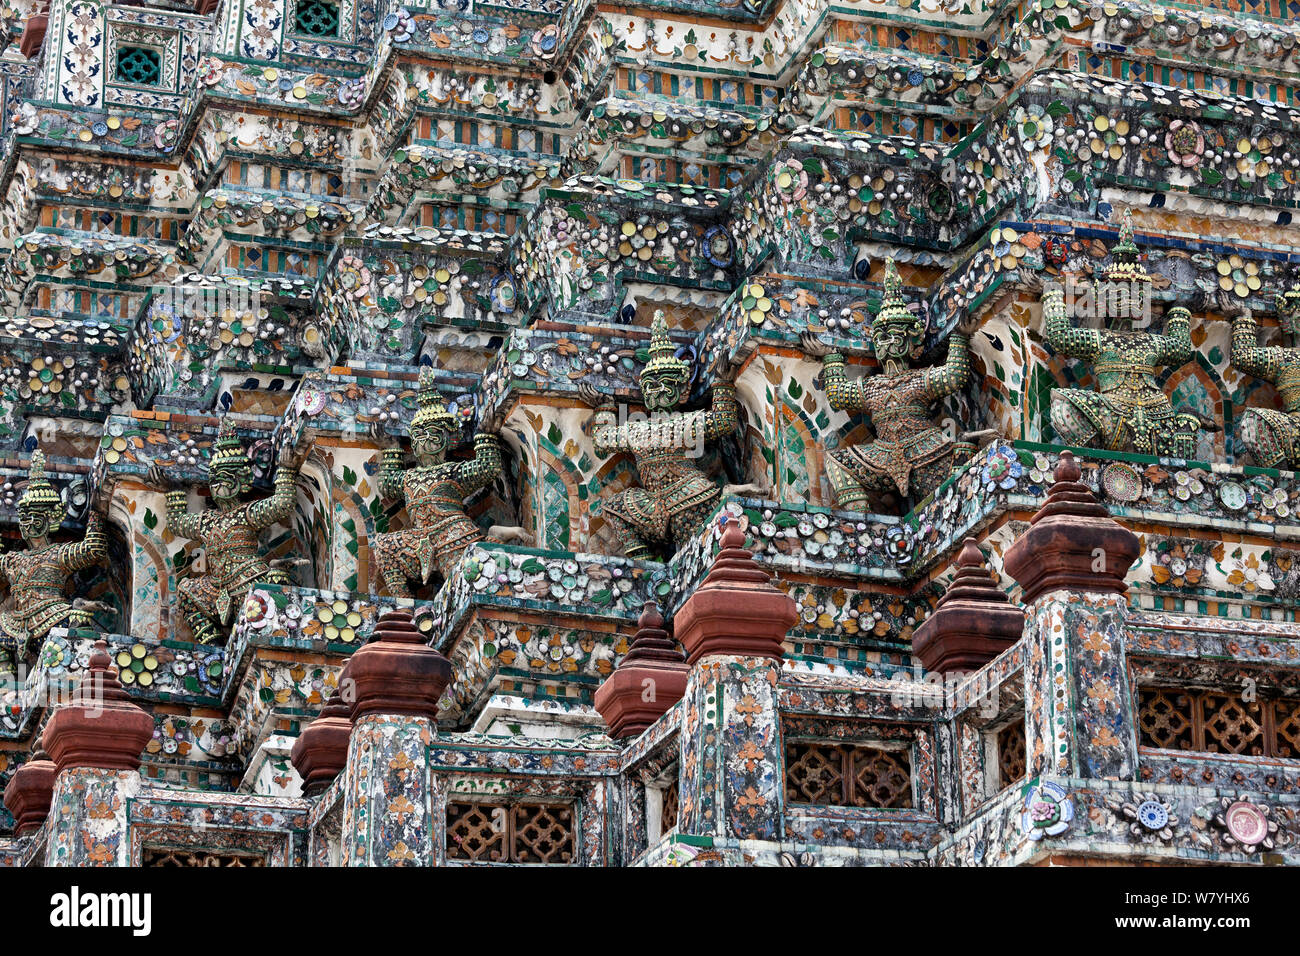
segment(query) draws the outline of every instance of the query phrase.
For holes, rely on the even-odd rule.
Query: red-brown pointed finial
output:
[[[1080,478],[1082,473],[1079,464],[1070,451],[1063,451],[1054,473],[1055,480],[1059,482],[1077,482]]]
[[[731,514],[727,519],[721,535],[720,544],[722,549],[727,550],[744,549],[745,535],[736,516]]]
[[[1041,596],[1056,591],[1124,594],[1127,589],[1125,575],[1140,553],[1139,540],[1132,532],[1115,521],[1087,484],[1081,480],[1082,470],[1072,453],[1063,450],[1047,499],[1031,519],[1031,528],[1017,539],[1005,553],[1003,569],[1022,586],[1022,600],[1028,605]]]
[[[721,547],[706,578],[674,616],[675,632],[688,653],[688,662],[693,664],[704,656],[721,655],[782,659],[784,639],[798,617],[794,601],[771,583],[771,575],[744,546],[745,535],[735,515],[728,517],[720,539]]]
[[[975,538],[969,536],[964,539],[962,547],[956,561],[957,567],[977,567],[983,565],[984,560]]]
[[[683,653],[664,628],[664,618],[654,601],[646,601],[639,619],[639,628],[626,655],[614,671],[596,691],[594,702],[614,737],[637,736],[657,720],[684,695],[689,671]]]
[[[665,621],[656,602],[647,599],[638,621],[638,627],[642,630],[661,630]]]

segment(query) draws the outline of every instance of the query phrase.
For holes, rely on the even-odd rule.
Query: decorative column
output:
[[[343,688],[347,685],[349,669],[345,666],[339,680],[339,684],[318,715],[300,734],[291,751],[291,763],[303,780],[303,796],[315,797],[326,790],[347,764],[348,748],[352,730],[351,707],[343,700]]]
[[[1026,734],[1029,777],[1041,774],[1124,780],[1137,779],[1137,756],[1134,708],[1129,689],[1124,642],[1127,608],[1125,575],[1139,553],[1138,537],[1114,520],[1080,479],[1081,470],[1070,452],[1063,452],[1046,502],[1031,521],[1031,527],[1007,551],[1004,568],[1021,584],[1026,615],[1024,634],[1028,642],[1025,681],[1027,715]]]
[[[347,667],[356,694],[351,708],[352,728],[345,767],[343,825],[343,866],[433,866],[435,859],[432,789],[427,750],[434,736],[438,701],[451,678],[451,662],[424,643],[408,609],[389,610],[379,621],[372,641],[354,653]]]
[[[955,562],[957,570],[953,580],[939,601],[934,612],[914,631],[913,652],[921,661],[926,671],[945,673],[979,669],[1020,639],[1024,627],[1025,611],[1011,605],[1007,596],[997,585],[974,538],[967,537]]]
[[[22,837],[39,830],[45,821],[52,802],[57,768],[44,749],[43,740],[37,738],[31,759],[16,770],[4,790],[3,803],[15,819],[15,836]]]
[[[681,742],[679,833],[737,839],[781,839],[784,829],[784,784],[777,693],[784,639],[797,618],[796,603],[771,584],[770,576],[744,547],[745,536],[733,516],[722,533],[721,550],[705,580],[674,617],[677,636],[687,651],[690,670],[685,695]]]
[[[46,847],[46,866],[131,866],[127,802],[141,787],[140,767],[142,751],[153,735],[154,719],[129,699],[110,663],[106,641],[100,640],[93,646],[88,671],[75,690],[72,701],[54,712],[43,733],[44,744],[57,770],[52,805],[53,823]]]
[[[663,626],[664,620],[656,604],[648,600],[638,621],[639,629],[627,653],[614,672],[604,681],[595,694],[594,704],[609,728],[610,737],[621,738],[639,736],[685,694],[689,670],[684,656]]]

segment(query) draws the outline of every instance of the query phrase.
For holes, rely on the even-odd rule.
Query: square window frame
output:
[[[179,28],[142,24],[110,18],[105,22],[104,71],[104,100],[106,108],[116,105],[113,91],[148,93],[161,97],[176,97],[184,36]],[[122,47],[134,47],[151,50],[160,56],[160,82],[155,85],[141,85],[119,78],[117,71],[117,54]]]

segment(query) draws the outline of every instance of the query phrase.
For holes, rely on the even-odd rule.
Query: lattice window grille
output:
[[[497,801],[450,801],[447,808],[446,827],[446,851],[448,859],[482,862],[529,864],[561,864],[574,862],[576,854],[575,813],[570,804],[508,803]]]
[[[1193,710],[1191,697],[1186,694],[1164,689],[1142,688],[1139,694],[1140,701],[1138,723],[1139,736],[1143,744],[1162,749],[1196,750],[1193,729]]]
[[[1138,733],[1140,745],[1148,748],[1227,755],[1300,758],[1300,701],[1293,698],[1244,700],[1240,695],[1229,692],[1189,691],[1143,686],[1139,691]]]
[[[1286,758],[1300,758],[1300,700],[1278,700],[1275,706],[1275,730],[1276,756]]]
[[[679,788],[677,779],[673,781],[662,790],[662,806],[660,820],[660,830],[661,834],[669,833],[677,827],[679,811]]]
[[[1027,769],[1026,729],[1024,719],[1018,719],[997,731],[996,736],[999,787],[1004,788],[1019,781],[1025,776]]]
[[[809,741],[788,741],[786,745],[786,763],[785,782],[787,800],[799,803],[884,809],[903,809],[913,807],[909,750]]]
[[[339,5],[328,0],[300,0],[296,10],[295,20],[298,33],[318,37],[337,36],[339,31]]]
[[[240,867],[263,867],[267,865],[265,856],[261,855],[213,849],[183,849],[160,847],[145,847],[142,854],[142,865],[146,867],[223,867],[227,868]]]
[[[158,86],[161,80],[162,68],[161,56],[157,51],[144,47],[122,47],[116,53],[116,79],[121,82],[144,86]]]

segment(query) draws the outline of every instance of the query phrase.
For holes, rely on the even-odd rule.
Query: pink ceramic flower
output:
[[[793,159],[789,159],[778,165],[775,173],[778,189],[791,194],[791,198],[796,202],[802,199],[807,193],[808,181],[808,175],[799,161]]]
[[[343,259],[339,264],[338,272],[340,285],[355,298],[364,298],[370,290],[371,274],[359,257],[350,256]]]
[[[180,124],[178,119],[172,118],[156,126],[154,132],[154,144],[160,151],[169,152],[173,149],[179,136]]]
[[[1176,164],[1189,168],[1197,166],[1205,150],[1205,138],[1200,128],[1194,122],[1177,119],[1171,123],[1166,134],[1165,143],[1170,160]]]

